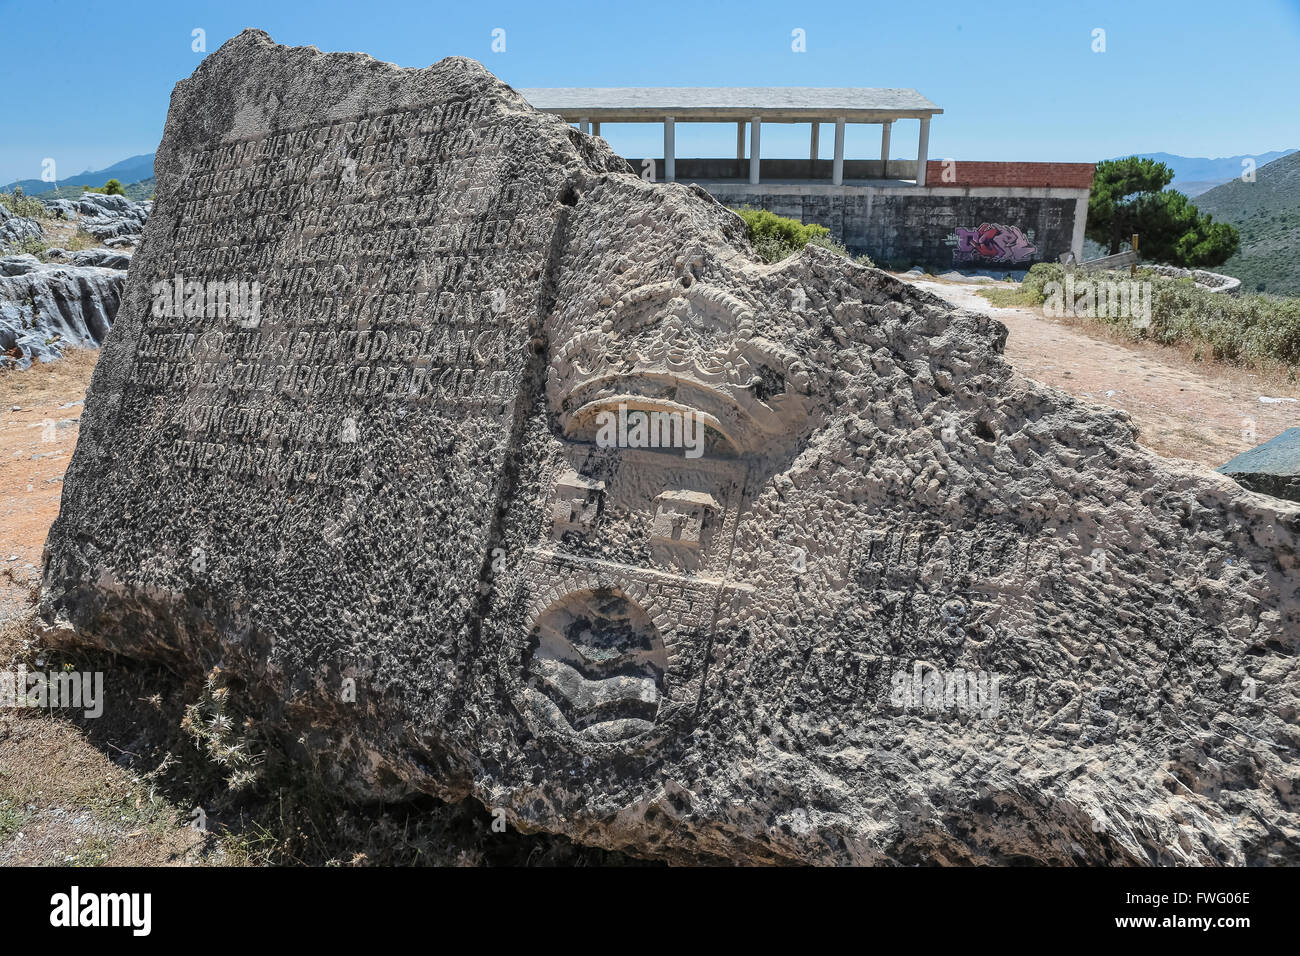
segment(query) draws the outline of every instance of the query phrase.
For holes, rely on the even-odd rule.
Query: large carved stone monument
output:
[[[457,58],[409,71],[360,55],[281,47],[254,30],[231,40],[176,87],[159,156],[156,202],[95,376],[47,557],[42,611],[52,639],[93,644],[200,673],[220,664],[239,700],[284,747],[350,794],[391,798],[421,790],[501,809],[515,825],[679,861],[1268,863],[1300,861],[1298,506],[1245,491],[1229,478],[1145,452],[1126,418],[1021,377],[1001,357],[1005,328],[822,249],[770,266],[753,255],[739,219],[696,187],[643,181],[603,143],[538,112],[474,61]]]

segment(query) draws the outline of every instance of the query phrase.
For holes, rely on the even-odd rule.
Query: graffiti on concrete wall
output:
[[[995,223],[983,223],[977,228],[957,227],[955,233],[948,237],[947,244],[954,246],[953,261],[964,262],[1018,263],[1030,261],[1037,253],[1033,229],[1023,233],[1017,226],[1008,226]]]

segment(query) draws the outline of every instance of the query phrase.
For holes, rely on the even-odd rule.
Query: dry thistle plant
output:
[[[261,755],[254,752],[249,739],[239,733],[239,725],[227,710],[230,705],[230,692],[219,667],[214,667],[207,676],[199,699],[186,707],[180,726],[193,738],[200,749],[214,762],[229,772],[226,781],[230,791],[244,790],[256,780],[260,770]],[[249,725],[245,722],[242,729],[247,730]]]

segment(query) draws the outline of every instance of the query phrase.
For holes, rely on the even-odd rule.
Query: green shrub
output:
[[[25,196],[22,192],[21,187],[16,187],[13,193],[0,192],[0,204],[15,215],[26,218],[51,218],[51,214],[45,205],[37,198]]]
[[[95,247],[99,245],[99,241],[82,226],[78,226],[76,232],[63,243],[63,248],[68,251],[79,251]]]
[[[40,237],[25,237],[15,243],[10,244],[5,251],[5,255],[31,254],[41,258],[47,247],[47,243]]]
[[[805,224],[796,219],[777,215],[769,211],[750,207],[741,207],[734,210],[746,224],[748,237],[757,255],[766,262],[778,262],[796,253],[806,245],[812,245],[828,249],[861,265],[874,267],[875,263],[865,254],[853,258],[846,247],[832,238],[829,228],[814,224]]]
[[[845,246],[836,241],[832,238],[828,229],[824,235],[815,235],[808,239],[806,245],[811,245],[826,248],[844,257],[850,257],[848,250]]]
[[[847,250],[830,238],[830,230],[823,226],[803,223],[793,218],[779,216],[767,210],[742,207],[734,210],[746,224],[748,237],[758,255],[766,262],[777,262],[794,254],[810,243],[832,249],[847,256]]]
[[[86,187],[84,191],[110,195],[126,195],[126,191],[120,181],[114,178],[109,180],[101,187]]]

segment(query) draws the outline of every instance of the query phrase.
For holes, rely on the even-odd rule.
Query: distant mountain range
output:
[[[1194,201],[1199,209],[1235,226],[1241,234],[1240,252],[1215,270],[1242,279],[1243,291],[1261,291],[1275,294],[1300,295],[1300,153],[1292,152],[1257,169],[1254,182],[1242,182],[1239,176],[1196,197]]]
[[[1258,168],[1297,151],[1293,149],[1251,155],[1247,154],[1220,158],[1206,158],[1186,157],[1162,152],[1142,154],[1135,154],[1142,158],[1150,158],[1167,165],[1175,175],[1170,187],[1190,197],[1198,196],[1219,185],[1240,177],[1243,172],[1243,160],[1252,159]]]
[[[1136,155],[1164,163],[1174,171],[1175,177],[1171,186],[1191,197],[1197,196],[1218,185],[1240,177],[1243,170],[1242,161],[1247,158],[1255,160],[1257,168],[1297,151],[1293,149],[1258,154],[1215,158],[1187,157],[1161,152]],[[84,172],[57,182],[58,187],[87,186],[102,186],[109,178],[116,178],[125,185],[153,178],[154,153],[149,153],[129,158],[104,169]],[[21,186],[26,195],[37,195],[54,189],[55,185],[35,178],[13,182],[1,187],[0,191],[12,191],[15,185]]]
[[[19,180],[0,187],[0,191],[12,192],[15,186],[20,186],[24,194],[34,196],[50,191],[56,187],[81,186],[100,187],[110,179],[116,178],[124,185],[138,182],[153,177],[154,152],[132,157],[101,170],[88,171],[66,178],[60,178],[55,184],[38,179],[29,179]]]

